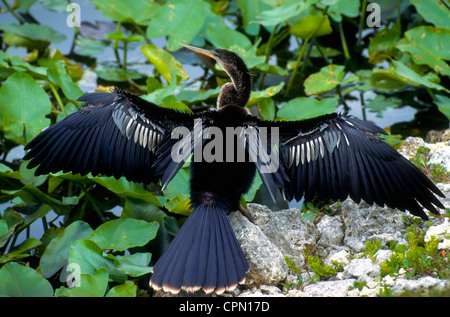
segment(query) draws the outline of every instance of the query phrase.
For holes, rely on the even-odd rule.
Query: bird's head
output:
[[[221,91],[218,98],[217,105],[219,109],[228,105],[235,105],[244,107],[248,101],[251,91],[251,76],[245,63],[239,55],[231,51],[223,49],[208,50],[180,43],[183,46],[191,50],[209,57],[217,61],[232,80],[232,82],[226,84],[221,87]]]

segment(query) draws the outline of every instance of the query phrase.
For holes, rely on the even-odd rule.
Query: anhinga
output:
[[[422,207],[437,215],[436,207],[445,208],[434,194],[444,197],[437,187],[417,168],[377,135],[387,133],[374,124],[344,115],[334,113],[302,121],[282,122],[266,121],[250,114],[245,107],[251,92],[251,76],[243,60],[235,53],[221,49],[210,51],[186,45],[189,49],[213,58],[221,65],[232,81],[222,86],[217,102],[217,110],[195,114],[190,114],[160,107],[123,90],[115,90],[110,93],[97,92],[84,95],[78,100],[88,105],[46,129],[26,146],[28,152],[23,159],[30,159],[29,168],[37,166],[36,175],[60,171],[84,174],[89,173],[111,175],[117,178],[124,176],[130,181],[148,183],[160,181],[164,189],[186,160],[174,160],[171,151],[179,142],[176,129],[181,127],[190,132],[191,141],[183,143],[195,154],[196,142],[206,148],[214,139],[201,134],[213,127],[226,136],[221,154],[224,159],[231,149],[225,149],[225,144],[235,144],[233,150],[244,147],[246,155],[244,161],[193,159],[191,163],[190,196],[193,210],[179,232],[154,266],[150,284],[153,288],[176,293],[181,290],[223,293],[244,281],[249,266],[227,219],[228,211],[240,210],[252,222],[251,214],[240,206],[240,197],[249,190],[257,170],[270,194],[274,198],[278,187],[287,200],[300,200],[303,196],[307,202],[315,197],[322,199],[344,200],[349,196],[357,203],[363,200],[370,204],[385,205],[427,219]],[[265,148],[248,135],[259,136],[264,127],[270,136],[273,128],[277,128],[279,141]],[[227,128],[243,127],[250,131],[243,141],[232,143],[236,135],[228,136],[225,132]],[[276,170],[264,171],[264,156],[268,157],[275,152],[280,162]]]

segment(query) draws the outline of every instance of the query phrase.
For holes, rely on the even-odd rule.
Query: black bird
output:
[[[303,196],[307,202],[316,197],[322,199],[345,200],[348,196],[358,203],[363,200],[370,204],[385,205],[427,219],[423,207],[435,214],[440,214],[436,207],[445,208],[434,194],[444,197],[437,187],[417,168],[377,135],[387,133],[374,124],[348,116],[334,113],[307,120],[287,122],[264,121],[250,114],[245,107],[251,92],[251,76],[243,60],[235,53],[221,49],[210,51],[185,45],[189,49],[212,58],[221,64],[232,81],[222,86],[217,102],[217,109],[196,114],[189,114],[159,107],[128,92],[116,89],[110,93],[89,93],[78,99],[88,105],[46,129],[26,146],[27,153],[23,159],[30,159],[29,168],[37,166],[36,175],[60,171],[84,174],[103,174],[118,177],[124,176],[130,181],[148,183],[160,181],[164,189],[192,152],[190,194],[193,211],[167,249],[154,266],[150,284],[153,288],[176,293],[183,289],[187,291],[223,292],[232,289],[245,280],[249,266],[227,219],[227,214],[238,209],[252,222],[252,217],[239,203],[241,195],[248,191],[257,171],[273,199],[279,189],[287,200],[300,200]],[[215,146],[221,139],[223,147]]]

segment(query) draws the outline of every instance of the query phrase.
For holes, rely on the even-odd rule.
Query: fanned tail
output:
[[[219,294],[225,291],[234,289],[238,283],[244,282],[246,273],[249,268],[248,264],[237,240],[236,239],[226,214],[227,210],[225,206],[217,204],[202,204],[196,207],[181,228],[179,232],[153,268],[153,274],[150,281],[150,286],[157,290],[162,289],[167,292],[177,293],[181,290],[192,292],[202,289],[207,293],[215,292]]]

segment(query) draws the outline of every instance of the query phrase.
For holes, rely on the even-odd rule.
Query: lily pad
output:
[[[111,249],[119,251],[123,251],[129,248],[139,246],[143,246],[155,237],[159,226],[157,222],[152,222],[150,223],[143,220],[128,218],[121,218],[106,222],[99,226],[91,235],[89,239],[97,244],[101,249]]]
[[[193,0],[173,0],[163,5],[157,12],[156,16],[152,19],[148,25],[146,33],[149,38],[156,38],[164,36],[168,36],[167,49],[173,52],[181,47],[180,42],[185,43],[190,43],[202,28],[206,19],[206,13],[207,7],[203,1]]]
[[[146,57],[155,67],[161,75],[166,80],[170,83],[173,81],[178,82],[186,80],[189,78],[180,62],[179,62],[168,52],[152,44],[142,46],[141,51]]]
[[[82,273],[79,277],[79,285],[70,288],[62,287],[55,291],[55,296],[72,297],[103,297],[107,291],[108,285],[108,279],[109,275],[107,270],[105,268],[101,268],[90,274]]]
[[[329,20],[327,16],[322,16],[308,15],[297,22],[293,25],[292,25],[290,29],[290,33],[295,36],[304,39],[308,39],[314,37],[318,37],[326,35],[331,34],[333,30],[332,29]]]
[[[147,25],[149,22],[155,15],[159,6],[152,1],[138,1],[116,0],[93,0],[97,8],[100,9],[105,17],[118,22],[129,22],[138,24],[143,25]]]
[[[431,81],[428,77],[418,73],[400,61],[393,60],[391,66],[385,69],[375,68],[370,76],[370,80],[372,87],[378,90],[387,92],[404,88],[408,86],[421,86],[429,88],[448,92],[448,89]]]
[[[122,256],[116,256],[116,260],[115,264],[118,270],[130,276],[134,277],[138,277],[152,272],[152,267],[148,267],[151,259],[151,253],[134,253],[134,254]]]
[[[137,292],[137,285],[132,282],[127,280],[124,284],[114,286],[114,287],[110,289],[106,295],[106,297],[135,297]]]
[[[404,64],[400,61],[393,60],[392,62],[394,66],[395,73],[403,78],[408,83],[417,86],[422,86],[430,88],[444,91],[449,92],[447,88],[435,83],[428,80]]]
[[[331,64],[324,67],[318,72],[310,75],[304,82],[305,92],[308,95],[317,95],[322,93],[333,89],[337,86],[341,84],[347,84],[357,80],[357,77],[353,75],[344,78],[345,72],[345,66]]]
[[[277,94],[281,91],[285,84],[286,83],[282,82],[277,85],[268,87],[263,90],[259,91],[252,91],[251,94],[250,98],[247,105],[249,107],[251,107],[256,104],[267,98],[271,98]]]
[[[46,248],[44,253],[41,258],[40,263],[41,271],[44,276],[48,278],[53,275],[65,265],[67,264],[70,247],[76,240],[88,238],[92,234],[93,230],[88,224],[82,221],[76,221],[60,231],[56,237],[52,239]]]
[[[289,101],[280,108],[277,114],[278,120],[284,120],[289,121],[306,119],[334,112],[338,104],[337,100],[333,98],[326,98],[319,100],[315,98],[307,97],[299,97],[293,99]]]
[[[49,297],[53,296],[53,289],[50,283],[39,274],[38,272],[31,268],[14,262],[11,262],[4,265],[0,270],[0,296],[19,297]]]
[[[399,23],[395,23],[389,28],[385,28],[379,31],[375,36],[370,38],[368,50],[369,54],[369,62],[373,64],[379,63],[388,58],[395,56],[396,53],[398,53],[398,49],[395,47],[400,39],[401,31],[401,26]]]
[[[227,26],[224,21],[215,17],[208,17],[207,24],[206,39],[216,48],[229,49],[233,46],[238,47],[244,50],[251,49],[252,45],[251,41],[242,33]]]
[[[51,112],[52,106],[47,94],[31,76],[23,72],[15,72],[5,81],[0,89],[0,114],[2,117],[0,121],[3,125],[0,129],[5,132],[5,137],[21,144],[26,144],[50,124],[50,120],[44,117]]]
[[[320,0],[307,0],[304,2],[296,0],[292,0],[290,1],[285,1],[285,3],[274,8],[266,10],[256,17],[253,23],[258,23],[267,27],[271,27],[275,26],[301,14],[303,12],[307,10],[312,7],[316,3]]]
[[[161,206],[157,197],[150,192],[144,189],[143,187],[136,183],[127,181],[124,177],[117,179],[113,177],[91,177],[91,174],[89,174],[89,178],[113,192],[121,196],[125,197],[136,198],[158,206]]]
[[[436,94],[435,97],[435,103],[438,107],[439,111],[443,113],[445,115],[450,119],[450,98],[446,96],[438,94]]]
[[[33,238],[28,238],[18,246],[8,253],[1,256],[0,257],[0,264],[18,260],[24,258],[29,257],[30,255],[29,251],[35,248],[40,245],[41,245],[41,241],[37,239]]]
[[[70,206],[75,202],[72,200],[66,203],[50,196],[41,191],[40,189],[30,183],[18,190],[1,190],[2,193],[19,197],[25,202],[32,204],[46,204],[52,207],[55,212],[61,215],[64,215],[69,213],[71,209]]]
[[[435,28],[430,26],[420,26],[406,32],[403,40],[396,45],[401,51],[410,53],[415,63],[422,65],[427,65],[434,69],[437,72],[450,77],[450,66],[443,60],[450,60],[450,30],[448,29]]]
[[[449,27],[450,11],[447,6],[441,3],[441,1],[432,1],[414,0],[410,0],[411,4],[413,4],[422,17],[423,16],[426,21],[436,26],[436,27],[447,28]]]
[[[103,268],[106,269],[109,274],[109,278],[118,283],[123,283],[127,279],[127,275],[117,270],[117,269],[114,265],[114,259],[112,255],[106,257],[102,255],[103,250],[94,242],[89,239],[81,239],[76,241],[71,245],[69,253],[69,264],[75,264],[79,265],[81,275],[86,274],[94,276],[96,271]]]
[[[3,30],[5,33],[12,34],[29,39],[35,41],[39,41],[56,43],[60,43],[64,41],[66,37],[49,27],[45,25],[28,23],[29,24],[0,24],[0,30]]]
[[[342,21],[342,15],[349,17],[353,17],[353,18],[358,16],[360,11],[360,0],[332,0],[330,1],[322,1],[321,4],[323,5],[327,5],[329,4],[327,13],[334,21],[338,22]]]

